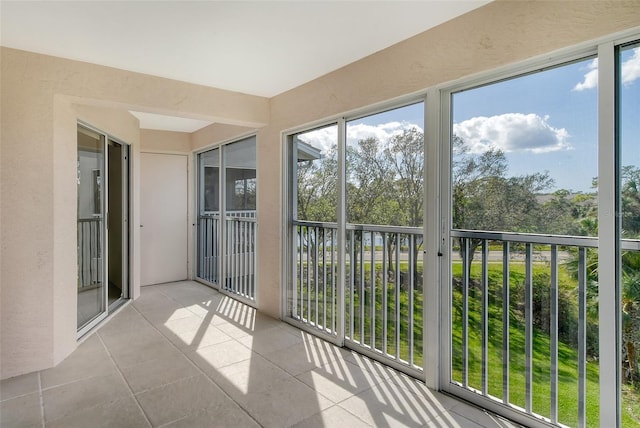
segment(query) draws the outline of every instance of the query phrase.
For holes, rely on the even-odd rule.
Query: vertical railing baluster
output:
[[[525,253],[525,338],[525,409],[528,414],[532,414],[532,387],[533,383],[532,374],[532,354],[533,331],[532,321],[533,323],[532,308],[533,282],[532,278],[533,246],[531,243],[527,243]]]
[[[382,322],[383,326],[382,333],[382,348],[384,355],[388,355],[388,350],[387,346],[388,342],[388,257],[387,250],[388,234],[386,232],[382,234],[382,242],[383,252],[382,259],[383,263],[382,302]]]
[[[246,224],[239,219],[235,219],[237,226],[237,230],[238,240],[235,245],[237,253],[237,273],[236,273],[238,293],[244,297],[246,297],[243,278],[245,273],[243,269],[244,267],[243,263],[244,247],[244,225]]]
[[[413,344],[414,326],[414,284],[415,280],[414,276],[415,268],[415,262],[414,258],[415,248],[415,235],[408,235],[409,239],[409,252],[408,256],[409,262],[409,273],[408,291],[409,295],[408,302],[408,348],[409,353],[408,358],[409,365],[414,365],[414,348]]]
[[[580,246],[579,251],[578,274],[578,306],[579,310],[578,339],[578,427],[582,428],[586,426],[586,303],[586,285],[587,280],[586,263],[586,248]]]
[[[322,327],[324,331],[328,330],[327,325],[327,274],[326,251],[326,247],[327,241],[326,232],[327,230],[324,226],[322,229],[322,263],[323,267],[322,272],[323,306],[323,320]]]
[[[295,225],[295,234],[294,241],[292,245],[295,249],[293,257],[295,264],[292,268],[293,272],[292,285],[292,294],[291,298],[292,312],[293,318],[297,318],[298,314],[298,304],[297,299],[298,295],[299,273],[298,275],[299,270],[298,266],[299,262],[298,257],[299,251],[297,242],[299,238],[300,232],[300,225]]]
[[[205,235],[204,241],[207,248],[204,252],[210,256],[205,258],[205,273],[207,280],[218,284],[216,273],[218,272],[215,266],[217,262],[217,258],[215,252],[215,250],[211,244],[214,240],[215,233],[213,228],[217,226],[214,219],[206,219],[206,230],[204,231]]]
[[[306,280],[307,286],[306,290],[307,302],[307,315],[306,319],[310,324],[311,320],[311,284],[311,270],[313,265],[311,259],[312,247],[311,238],[312,230],[307,226],[307,271]]]
[[[252,299],[255,300],[256,298],[256,277],[255,273],[256,265],[256,250],[255,245],[256,239],[257,223],[257,217],[253,217],[256,218],[256,222],[251,223],[251,283],[251,287]]]
[[[304,318],[304,230],[307,228],[304,226],[299,226],[299,283],[299,290],[300,288],[299,297],[300,297],[299,312],[300,319],[303,320]]]
[[[94,238],[93,227],[94,225],[92,221],[89,228],[90,229],[89,256],[90,254],[89,261],[89,275],[90,281],[93,285],[94,282],[93,267],[93,258]],[[97,239],[94,240],[97,241]]]
[[[232,227],[233,234],[231,240],[231,246],[232,262],[233,266],[232,271],[231,287],[231,291],[235,294],[239,294],[238,281],[238,250],[237,245],[239,240],[238,237],[238,224],[235,220],[230,220]]]
[[[205,218],[204,221],[203,232],[204,260],[204,276],[208,281],[215,282],[214,279],[213,264],[215,259],[210,241],[213,238],[209,235],[212,235],[213,231],[211,228],[213,227],[213,219],[209,219]]]
[[[469,316],[468,312],[469,306],[468,302],[469,298],[469,276],[470,272],[469,247],[469,238],[461,238],[460,244],[463,250],[462,259],[462,311],[462,357],[463,361],[462,372],[462,382],[464,387],[468,387],[468,358],[469,354],[468,347],[468,326]]]
[[[551,254],[550,267],[551,271],[550,310],[550,356],[551,360],[550,375],[550,419],[553,424],[557,424],[558,420],[558,251],[556,245],[551,245]]]
[[[200,247],[199,256],[200,263],[199,270],[199,276],[204,279],[211,281],[211,279],[208,273],[208,258],[209,253],[207,245],[207,236],[208,230],[207,219],[203,217],[200,217],[199,222],[199,234],[200,242],[199,249]]]
[[[318,313],[319,309],[319,283],[318,285],[319,277],[318,267],[319,255],[319,240],[319,227],[314,227],[314,282],[314,289],[315,297],[314,295],[315,313],[315,326],[318,327],[318,323],[319,315]]]
[[[349,338],[354,341],[354,318],[355,304],[354,300],[355,282],[355,265],[354,261],[355,249],[355,237],[356,231],[351,229],[350,233],[351,237],[350,242],[350,266],[349,270],[350,274],[349,282],[350,296],[350,306],[349,315],[350,319]]]
[[[482,394],[486,396],[488,393],[488,339],[489,335],[488,328],[489,324],[488,319],[488,268],[489,246],[489,242],[486,240],[482,240],[482,279],[481,283],[482,289],[482,310],[481,308],[482,321],[481,325],[482,331]]]
[[[401,330],[400,325],[401,321],[400,300],[400,283],[401,279],[400,270],[400,234],[396,232],[395,237],[396,246],[395,244],[395,281],[396,279],[395,288],[395,333],[396,331],[395,340],[395,358],[396,360],[400,359],[400,340]]]
[[[509,242],[503,242],[503,269],[502,302],[502,361],[503,372],[502,377],[503,403],[508,404],[510,392],[509,390],[510,376],[510,289],[510,246]]]
[[[372,242],[370,251],[371,257],[371,270],[370,274],[371,278],[370,292],[371,298],[371,313],[370,317],[371,321],[371,349],[374,350],[376,349],[376,333],[375,335],[376,327],[376,247],[375,243],[377,236],[376,232],[372,232],[371,235]]]
[[[331,307],[332,333],[337,335],[336,326],[336,307],[337,303],[336,292],[336,282],[337,270],[335,261],[336,249],[335,245],[337,234],[337,230],[332,229],[331,232],[331,291],[332,289],[331,298]]]
[[[250,300],[252,297],[250,279],[250,271],[251,267],[250,262],[251,253],[250,242],[250,235],[252,223],[245,220],[243,220],[244,239],[243,248],[243,252],[244,256],[243,259],[244,267],[242,273],[244,280],[245,294]]]
[[[207,218],[202,218],[201,223],[202,229],[200,232],[202,240],[203,252],[202,250],[203,264],[203,268],[202,277],[209,281],[213,282],[211,272],[211,268],[209,265],[213,256],[211,253],[211,248],[209,245],[209,222]]]
[[[360,258],[359,256],[360,288],[359,302],[360,316],[359,324],[360,331],[359,342],[363,345],[365,342],[365,333],[364,329],[365,321],[365,308],[366,304],[365,285],[365,270],[364,261],[365,235],[365,231],[360,231]]]

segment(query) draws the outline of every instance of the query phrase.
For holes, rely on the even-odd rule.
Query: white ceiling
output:
[[[65,1],[14,1],[0,0],[0,43],[4,46],[62,57],[266,97],[274,96],[426,30],[490,2],[486,0],[358,1]]]

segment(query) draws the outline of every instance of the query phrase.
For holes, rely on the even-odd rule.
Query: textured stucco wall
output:
[[[183,132],[165,131],[158,130],[140,129],[141,149],[144,152],[160,152],[191,153],[191,134]]]
[[[281,131],[330,117],[337,117],[346,112],[414,93],[460,78],[504,66],[631,28],[640,25],[640,3],[636,1],[497,1],[480,8],[271,99],[271,122],[258,133],[258,169],[260,226],[258,236],[259,274],[260,280],[259,295],[260,309],[274,316],[280,314],[280,286],[285,280],[280,271],[281,219],[278,215],[282,200],[264,189],[279,189],[283,168],[280,148]]]
[[[261,98],[52,57],[2,48],[1,136],[0,175],[1,190],[0,205],[2,258],[0,262],[2,347],[0,358],[3,378],[47,367],[58,362],[75,347],[75,271],[75,120],[82,112],[77,105],[126,110],[130,109],[209,120],[217,123],[189,136],[192,151],[260,128],[258,135],[258,288],[260,309],[274,316],[280,315],[281,249],[281,131],[416,92],[462,77],[492,69],[640,25],[640,4],[636,1],[497,1],[269,100]],[[127,141],[128,136],[117,134],[121,128],[133,133],[130,118],[119,117],[116,124],[105,124],[105,130]],[[179,150],[186,149],[186,142],[180,141]],[[140,181],[134,181],[134,193]]]
[[[2,257],[0,261],[1,301],[0,322],[1,350],[0,358],[2,378],[50,367],[65,358],[76,347],[76,164],[76,120],[81,119],[134,145],[133,162],[134,177],[132,191],[134,200],[132,224],[138,224],[139,154],[140,133],[137,121],[126,110],[134,110],[164,113],[247,126],[261,126],[268,121],[268,99],[195,85],[12,49],[1,48],[1,147],[0,182],[2,186],[0,200]],[[134,230],[133,266],[134,296],[139,292],[139,231]]]

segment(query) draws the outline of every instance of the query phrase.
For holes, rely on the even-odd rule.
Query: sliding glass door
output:
[[[83,334],[94,326],[129,296],[128,259],[129,235],[129,205],[128,201],[129,153],[129,146],[110,138],[105,134],[84,125],[78,125],[77,140],[77,260],[78,270],[77,293],[77,326],[79,334]]]
[[[286,295],[286,317],[293,324],[416,376],[421,376],[423,364],[423,252],[424,246],[423,213],[425,160],[424,151],[424,119],[425,105],[423,101],[368,115],[350,118],[322,127],[303,131],[289,136],[289,182],[288,198],[289,216],[288,283]]]
[[[105,136],[79,125],[78,129],[77,190],[78,200],[77,222],[78,230],[78,302],[77,325],[79,330],[104,313],[106,309],[105,290],[104,224],[103,217],[105,201],[103,187],[103,183],[105,164]]]
[[[255,275],[256,199],[257,195],[256,176],[256,140],[254,136],[198,154],[199,185],[198,260],[197,277],[207,283],[212,284],[242,300],[252,303],[256,300]]]

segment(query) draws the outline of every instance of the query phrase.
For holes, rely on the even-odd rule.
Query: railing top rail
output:
[[[317,222],[298,220],[293,220],[293,225],[296,226],[317,227],[315,228],[337,229],[337,223],[325,222]]]
[[[419,235],[423,235],[423,229],[420,227],[400,226],[384,225],[357,224],[347,224],[346,227],[347,230],[358,230],[374,232],[389,233],[415,234]]]
[[[225,220],[230,221],[242,222],[249,223],[257,223],[257,218],[255,217],[238,217],[229,216],[225,217]]]
[[[102,220],[102,216],[98,217],[88,218],[81,218],[77,220],[79,223],[86,222],[97,222]]]
[[[451,230],[451,237],[501,241],[524,243],[573,246],[598,248],[598,237],[576,236],[555,235],[535,234],[530,234],[510,232],[482,231],[466,230]]]
[[[257,217],[257,210],[228,210],[224,212],[226,216],[241,217],[245,218],[246,217]],[[205,217],[220,216],[220,211],[201,211],[198,216]]]
[[[357,230],[370,232],[391,233],[413,234],[422,235],[423,233],[423,229],[419,227],[398,226],[384,225],[356,224],[348,224],[346,226],[346,230]],[[294,220],[293,224],[297,226],[318,227],[332,229],[337,229],[337,224],[328,222],[314,222],[310,221]]]
[[[241,217],[229,216],[225,216],[225,220],[229,221],[233,221],[251,223],[257,223],[257,218],[255,217]],[[200,220],[205,219],[213,219],[218,220],[221,218],[219,214],[209,215],[211,214],[203,215],[202,214],[198,216],[199,221]]]

